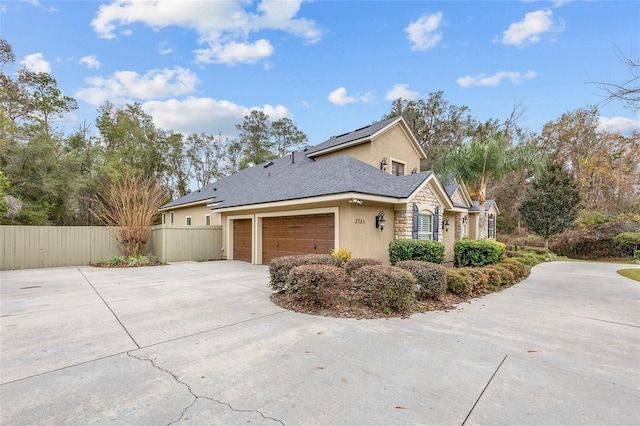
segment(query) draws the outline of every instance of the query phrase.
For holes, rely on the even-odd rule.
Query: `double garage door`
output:
[[[334,213],[329,214],[275,217],[268,217],[262,218],[262,264],[269,264],[272,259],[282,256],[300,254],[328,254],[334,248],[335,228]],[[239,260],[251,261],[251,219],[243,219],[234,221],[234,259]]]

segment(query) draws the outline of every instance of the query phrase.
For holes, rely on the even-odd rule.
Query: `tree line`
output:
[[[71,134],[65,134],[56,125],[59,119],[79,108],[75,99],[62,94],[54,77],[47,73],[30,71],[24,68],[15,70],[15,58],[10,43],[0,38],[0,222],[4,224],[57,225],[90,225],[100,223],[99,194],[113,180],[126,175],[155,179],[165,192],[164,202],[189,194],[192,181],[200,188],[244,168],[278,157],[293,149],[303,148],[309,138],[288,118],[273,120],[262,111],[253,110],[236,126],[240,136],[231,140],[219,134],[196,133],[185,135],[157,127],[138,102],[120,107],[108,101],[99,107],[95,124],[82,123]]]
[[[120,107],[108,102],[100,106],[95,124],[83,123],[68,135],[55,127],[59,118],[77,109],[76,100],[62,94],[52,75],[15,68],[15,58],[9,43],[0,39],[0,221],[4,224],[90,225],[99,223],[100,193],[107,183],[118,177],[135,175],[154,179],[162,189],[166,201],[188,194],[191,181],[201,187],[242,169],[284,155],[291,150],[303,148],[308,142],[307,136],[288,117],[273,121],[263,111],[253,110],[236,127],[239,136],[231,140],[220,134],[196,133],[185,135],[159,128],[137,102]],[[535,219],[573,224],[576,215],[602,211],[610,215],[640,215],[640,133],[627,135],[599,130],[599,111],[597,105],[579,108],[545,124],[539,134],[521,126],[526,110],[522,102],[515,102],[508,118],[477,120],[467,106],[450,104],[441,90],[417,100],[396,99],[382,119],[399,116],[403,117],[427,155],[421,166],[422,170],[434,170],[444,183],[464,183],[483,209],[487,198],[497,199],[500,210],[499,231],[508,234],[526,224],[533,229]],[[626,91],[636,97],[626,100],[630,108],[637,110],[637,88],[631,87]],[[522,205],[539,206],[534,215],[523,214]],[[563,205],[568,199],[573,206],[568,213]],[[540,228],[560,232],[555,225]],[[541,190],[548,198],[540,198]]]
[[[530,230],[545,237],[547,244],[549,237],[565,230],[573,224],[578,215],[588,216],[598,214],[613,218],[624,216],[632,218],[634,223],[640,225],[640,135],[637,131],[628,136],[599,129],[599,111],[597,106],[589,106],[564,113],[558,119],[547,122],[539,133],[529,131],[520,125],[526,110],[521,102],[515,103],[509,116],[505,120],[490,119],[482,122],[473,117],[468,107],[448,103],[442,91],[430,93],[427,99],[412,100],[398,99],[393,102],[390,112],[382,118],[402,115],[428,156],[421,166],[423,170],[434,170],[445,184],[456,180],[466,185],[473,198],[480,201],[481,216],[486,198],[496,199],[501,212],[498,230],[507,235],[526,224]],[[637,110],[637,102],[624,98],[630,108]],[[637,93],[638,89],[629,88],[628,92]]]

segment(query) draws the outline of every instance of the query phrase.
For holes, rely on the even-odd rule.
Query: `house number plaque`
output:
[[[355,220],[355,224],[365,224],[365,219],[357,218]]]

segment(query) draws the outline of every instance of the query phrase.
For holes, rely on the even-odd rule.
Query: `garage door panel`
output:
[[[250,262],[252,261],[252,219],[237,219],[233,221],[233,259]]]
[[[267,265],[273,258],[289,255],[300,254],[327,254],[334,246],[334,234],[335,226],[334,214],[276,217],[262,218],[262,262]]]

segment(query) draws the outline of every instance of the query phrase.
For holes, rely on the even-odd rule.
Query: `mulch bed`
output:
[[[341,318],[372,319],[378,318],[407,317],[414,314],[432,311],[446,311],[455,309],[458,304],[466,302],[472,299],[481,297],[490,292],[479,293],[467,296],[462,296],[449,293],[442,294],[433,299],[429,299],[417,301],[404,311],[386,314],[370,308],[355,299],[351,307],[349,303],[350,296],[347,290],[343,290],[339,292],[328,306],[320,306],[301,299],[295,294],[291,293],[281,292],[272,294],[271,299],[275,304],[281,307],[292,311],[314,315]]]
[[[105,262],[93,263],[87,264],[90,266],[102,268],[131,268],[151,266],[157,266],[164,265],[163,263],[157,260],[154,260],[144,264],[145,265],[129,265],[127,262],[115,265],[111,265]]]

